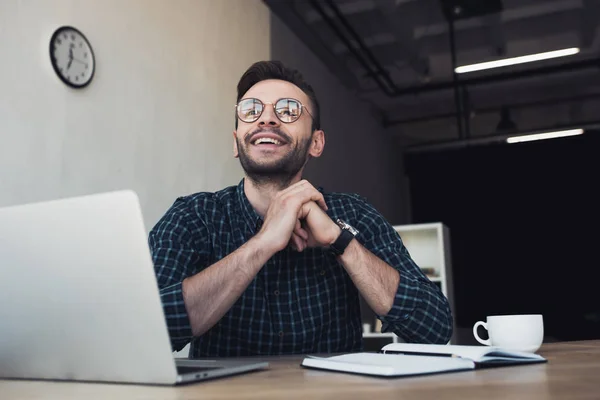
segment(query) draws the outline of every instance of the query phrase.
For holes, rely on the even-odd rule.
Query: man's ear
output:
[[[239,157],[239,153],[238,149],[237,140],[236,131],[233,131],[233,152],[234,158],[238,158]]]
[[[314,131],[311,139],[311,143],[309,153],[313,157],[319,157],[322,153],[324,149],[325,143],[325,135],[323,129]]]

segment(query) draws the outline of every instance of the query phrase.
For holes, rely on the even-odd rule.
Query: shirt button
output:
[[[275,290],[274,293],[274,295],[277,295],[275,296],[279,295],[280,292],[277,290]]]
[[[284,332],[282,331],[280,331],[279,334],[280,337],[283,337],[284,336]]]
[[[323,271],[322,269],[321,274],[323,277],[326,273],[326,271],[324,270]]]

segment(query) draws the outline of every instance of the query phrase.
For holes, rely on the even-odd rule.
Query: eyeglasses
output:
[[[247,98],[239,101],[236,105],[237,115],[240,120],[247,123],[251,123],[257,121],[263,113],[266,104],[271,104],[278,119],[284,123],[292,123],[299,119],[302,113],[305,108],[301,102],[295,99],[289,98],[283,98],[278,100],[274,103],[264,103],[260,100],[255,98]],[[312,118],[312,114],[306,109],[307,112]]]

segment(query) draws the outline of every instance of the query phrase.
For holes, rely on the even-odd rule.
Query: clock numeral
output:
[[[85,74],[86,73],[81,73],[82,78]]]
[[[75,35],[73,34],[71,34],[71,40],[74,41],[75,41]]]
[[[61,72],[63,72],[63,68],[61,67],[59,67],[59,72],[63,73]]]
[[[67,34],[63,34],[63,37],[65,40],[68,39]]]
[[[81,41],[79,44],[80,49],[82,47],[83,45],[83,44]]]
[[[71,79],[70,75],[67,75],[67,79],[70,80]]]
[[[87,59],[88,54],[86,51],[84,54],[85,59],[86,57]]]
[[[88,69],[88,65],[86,63],[85,68]]]
[[[55,42],[57,44],[55,45],[60,45],[62,44],[62,40],[59,38],[57,38]]]
[[[75,76],[75,80],[78,81],[79,81],[79,76]]]

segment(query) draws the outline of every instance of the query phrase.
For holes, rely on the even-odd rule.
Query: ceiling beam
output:
[[[597,71],[600,67],[600,58],[593,58],[589,59],[582,59],[568,63],[558,64],[550,64],[536,68],[522,69],[488,75],[484,75],[460,80],[460,86],[476,86],[499,82],[513,81],[520,79],[536,77],[561,73],[572,73],[577,70],[592,69]],[[453,89],[454,85],[452,80],[447,81],[410,87],[400,89],[394,92],[394,96],[399,96]]]
[[[500,44],[514,40],[510,38],[525,30],[529,32],[540,32],[540,35],[548,35],[548,26],[560,26],[553,22],[565,13],[572,13],[569,21],[577,22],[579,13],[585,13],[584,1],[591,3],[595,8],[600,4],[600,0],[557,0],[539,4],[533,4],[525,2],[526,6],[512,6],[497,14],[457,21],[455,27],[461,51],[470,48],[466,43],[479,43],[478,36],[485,35],[490,44]],[[420,48],[428,54],[446,52],[447,48],[448,22],[421,25],[414,28],[413,41],[420,43]],[[389,58],[396,53],[394,49],[395,43],[394,36],[387,33],[382,27],[381,32],[362,38],[375,51],[380,48],[385,50],[385,57],[381,59],[383,64],[395,62],[395,57]],[[349,50],[340,44],[334,44],[334,52],[339,55],[347,55]],[[592,20],[600,14],[597,12],[585,17]],[[587,32],[593,38],[593,28]],[[594,25],[594,21],[590,21],[589,26]],[[435,45],[434,50],[428,48]],[[559,28],[554,31],[560,32]]]
[[[535,18],[547,15],[579,10],[583,7],[583,1],[588,1],[593,4],[598,0],[559,0],[561,1],[544,2],[538,4],[521,7],[506,9],[503,12],[499,13],[500,23],[505,24],[510,22]],[[447,23],[440,23],[426,26],[416,27],[414,36],[418,39],[429,36],[447,35],[449,27]],[[485,19],[480,17],[466,20],[457,21],[454,28],[458,31],[485,27]]]
[[[370,12],[374,11],[376,7],[371,0],[358,0],[354,1],[349,1],[342,3],[338,4],[339,9],[346,15],[349,16],[355,14]],[[305,18],[308,23],[322,22],[323,20],[322,16],[315,10],[311,10],[305,13]],[[419,0],[392,0],[398,5],[417,1]],[[329,12],[327,13],[333,18],[333,13]]]
[[[416,43],[413,32],[414,28],[409,20],[401,12],[401,7],[397,5],[395,0],[374,0],[376,7],[380,12],[381,16],[387,27],[393,34],[396,40],[399,55],[398,59],[407,61],[408,65],[420,76],[425,76],[429,75],[429,60],[421,55]]]
[[[509,102],[497,101],[493,104],[482,105],[473,107],[472,111],[477,115],[493,113],[498,113],[502,107],[507,107],[512,110],[538,108],[563,104],[568,104],[570,108],[570,113],[574,116],[574,112],[579,111],[581,117],[582,105],[585,102],[596,102],[600,100],[600,92],[598,93],[590,93],[566,96],[556,95],[547,97],[542,100],[530,98],[525,101]],[[456,118],[454,110],[447,109],[434,114],[413,115],[404,117],[394,117],[387,114],[383,124],[386,128],[391,126],[398,125],[430,122],[435,120]],[[582,118],[574,119],[579,120]]]
[[[304,21],[296,11],[294,5],[289,3],[278,0],[263,0],[273,13],[283,21],[285,25],[297,35],[300,39],[328,68],[340,81],[346,87],[350,89],[355,89],[359,88],[359,83],[355,75],[346,67],[341,58],[333,54],[324,44],[322,40],[313,29],[309,28]]]
[[[600,129],[600,121],[597,120],[579,123],[572,123],[548,126],[539,126],[538,128],[525,131],[520,130],[509,134],[494,134],[470,138],[465,140],[459,140],[451,139],[443,141],[429,142],[408,146],[404,149],[404,153],[416,153],[464,148],[481,145],[488,145],[496,143],[506,143],[506,139],[512,136],[522,135],[577,128],[592,130],[596,130]]]

